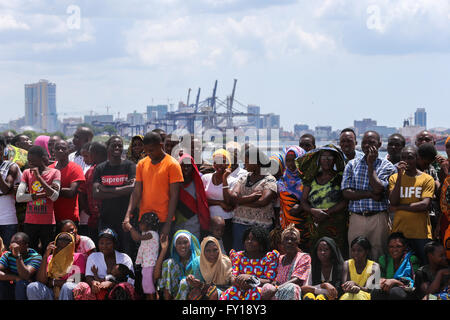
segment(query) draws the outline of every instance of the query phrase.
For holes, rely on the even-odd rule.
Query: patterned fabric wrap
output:
[[[232,264],[232,274],[236,276],[243,274],[253,275],[259,278],[273,280],[276,278],[276,271],[278,266],[279,252],[275,250],[269,252],[263,257],[259,259],[250,259],[246,257],[244,251],[236,252],[233,248],[230,252],[230,257]],[[252,288],[246,291],[242,290],[235,286],[232,287],[223,292],[219,300],[260,300],[262,289],[261,287]]]
[[[286,167],[283,175],[277,183],[279,192],[287,192],[294,195],[299,201],[301,198],[303,189],[302,180],[298,171],[292,171]],[[295,159],[304,156],[305,152],[302,148],[295,146],[291,146],[286,150],[286,155],[290,152],[293,152],[295,155]]]
[[[345,248],[348,246],[347,241],[348,215],[348,211],[344,210],[344,211],[334,213],[316,226],[313,222],[312,216],[308,214],[306,223],[310,237],[310,246],[313,246],[319,238],[326,236],[334,239],[341,251],[345,252]],[[325,209],[329,209],[343,200],[341,188],[342,175],[339,173],[327,183],[323,185],[318,184],[314,179],[310,185],[310,190],[308,198],[312,208]]]
[[[335,171],[339,172],[343,172],[345,167],[344,155],[338,147],[333,144],[330,144],[314,149],[310,151],[301,157],[296,159],[296,165],[299,171],[300,177],[304,183],[310,183],[314,180],[318,173],[320,169],[319,159],[322,152],[326,150],[334,153],[336,157],[335,164]]]

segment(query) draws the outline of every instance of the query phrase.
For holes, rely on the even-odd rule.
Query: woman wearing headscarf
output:
[[[273,176],[277,179],[277,181],[284,175],[285,169],[285,153],[284,152],[280,152],[273,154],[270,158],[271,162],[273,161],[276,166],[274,167],[278,169],[276,172],[273,172]]]
[[[127,159],[135,163],[136,164],[142,159],[146,157],[146,154],[144,150],[144,144],[143,142],[144,136],[140,135],[135,135],[137,136],[132,137],[127,153]]]
[[[206,195],[201,176],[197,166],[195,163],[193,158],[188,154],[183,154],[179,160],[183,175],[184,182],[182,184],[179,193],[179,199],[175,215],[175,230],[187,230],[193,234],[200,240],[201,235],[201,231],[205,232],[209,229],[210,219],[210,212]]]
[[[186,279],[187,276],[193,274],[196,278],[200,277],[200,271],[198,256],[199,258],[201,250],[198,240],[193,234],[186,230],[178,230],[174,235],[170,249],[170,256],[162,264],[162,270],[160,275],[156,274],[153,278],[158,279],[158,291],[163,291],[164,300],[180,300],[186,291],[188,286]],[[160,266],[155,266],[155,270],[160,270]]]
[[[186,282],[188,286],[180,285],[185,288],[180,294],[180,300],[217,300],[221,293],[229,287],[231,282],[231,272],[232,268],[230,259],[221,252],[220,245],[217,239],[211,236],[209,236],[204,238],[201,244],[201,253],[199,257],[197,257],[199,270],[187,276],[182,282]],[[199,279],[194,275],[199,274]]]
[[[86,255],[79,253],[75,253],[75,239],[73,235],[69,233],[63,232],[56,236],[55,241],[49,244],[46,251],[36,277],[37,281],[32,283],[27,286],[27,296],[29,300],[73,300],[73,295],[72,291],[79,282],[84,280],[86,264]]]
[[[221,217],[225,223],[225,228],[223,236],[223,246],[227,253],[231,250],[233,241],[232,228],[232,219],[234,210],[233,206],[225,202],[224,197],[224,191],[226,191],[223,187],[223,176],[226,169],[231,167],[231,157],[229,152],[224,149],[218,149],[213,154],[213,163],[214,173],[204,174],[201,178],[207,199],[211,217]],[[227,179],[227,183],[231,189],[238,180],[230,175]]]
[[[311,253],[311,273],[306,285],[302,287],[303,300],[337,300],[343,293],[341,289],[344,260],[339,249],[334,240],[328,237],[322,237],[317,242]]]
[[[281,234],[281,240],[285,253],[279,257],[278,265],[276,273],[277,275],[274,283],[264,285],[262,291],[262,299],[285,300],[301,300],[301,287],[306,283],[310,273],[311,265],[311,258],[308,254],[301,251],[298,246],[300,239],[300,232],[295,228],[294,224],[290,224]]]
[[[41,135],[37,137],[34,142],[34,145],[40,146],[46,150],[48,156],[50,157],[50,152],[48,147],[48,143],[50,139],[50,137],[45,135]]]
[[[299,169],[304,175],[303,181],[304,187],[301,204],[307,215],[306,223],[310,240],[309,247],[313,247],[319,238],[326,236],[334,239],[339,247],[344,257],[348,257],[347,229],[348,221],[347,200],[343,197],[341,188],[342,172],[345,165],[342,154],[337,148],[331,145],[319,148],[311,152],[312,156],[307,162],[302,158],[298,159]]]
[[[270,158],[271,166],[271,173],[275,178],[277,182],[281,179],[285,171],[285,151],[273,154]],[[282,230],[280,218],[281,205],[279,196],[277,196],[273,204],[274,215],[275,217],[274,225],[274,229],[270,233],[271,241],[276,239],[281,240],[281,234]],[[279,194],[277,190],[277,195]],[[274,245],[273,247],[277,249]]]
[[[299,231],[301,236],[300,243],[300,248],[305,251],[308,247],[309,233],[306,227],[306,219],[307,217],[300,204],[303,191],[303,183],[295,164],[295,159],[301,157],[305,154],[305,150],[297,146],[291,146],[286,150],[285,161],[285,170],[281,178],[277,183],[278,193],[280,201],[280,218],[281,228],[285,230],[292,222]]]
[[[112,274],[112,271],[116,265],[121,264],[125,265],[132,273],[134,272],[132,259],[127,254],[119,252],[116,249],[118,245],[118,237],[116,232],[109,228],[101,230],[98,237],[98,248],[99,252],[95,252],[90,254],[87,260],[86,267],[86,283],[81,283],[76,286],[77,296],[77,300],[105,300],[109,292],[117,285],[115,282],[108,280],[107,276]],[[132,285],[134,285],[134,279],[130,277],[126,280]]]

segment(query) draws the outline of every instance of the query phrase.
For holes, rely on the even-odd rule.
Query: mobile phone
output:
[[[8,148],[4,148],[3,155],[4,158],[8,157],[9,152]]]

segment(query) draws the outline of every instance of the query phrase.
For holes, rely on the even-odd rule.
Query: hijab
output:
[[[277,183],[279,192],[286,192],[295,196],[299,200],[301,199],[303,187],[302,180],[298,171],[298,170],[293,171],[289,170],[290,169],[286,167],[283,175]],[[295,159],[296,159],[302,156],[306,153],[303,149],[297,146],[291,146],[286,150],[286,154],[284,160],[289,152],[293,152],[295,155]]]
[[[296,159],[296,165],[300,174],[300,178],[305,182],[303,183],[309,184],[313,181],[319,172],[320,168],[320,164],[319,162],[320,156],[323,151],[331,151],[335,156],[335,170],[339,173],[343,173],[345,166],[344,154],[339,148],[332,144],[327,145],[310,151],[303,156]]]
[[[232,268],[231,262],[229,258],[221,252],[219,241],[215,237],[209,236],[204,238],[201,244],[200,269],[202,276],[206,283],[212,283],[216,285],[226,285],[230,283]],[[205,257],[204,253],[206,246],[209,242],[213,242],[217,246],[219,253],[216,263],[212,264]]]
[[[48,143],[50,139],[50,137],[49,136],[41,135],[37,137],[34,142],[34,145],[39,146],[45,149],[48,155],[50,156],[50,153],[48,147]]]
[[[133,142],[136,140],[140,140],[143,144],[144,136],[142,135],[137,135],[132,137],[130,144],[128,148],[127,155],[127,159],[136,163],[137,163],[142,159],[146,157],[146,154],[144,150],[138,156],[134,156],[133,153],[132,146],[133,148]]]
[[[317,241],[311,254],[311,268],[312,284],[315,285],[322,283],[321,276],[321,263],[317,255],[317,249],[319,245],[322,241],[326,242],[330,248],[332,252],[330,259],[332,263],[332,279],[331,284],[337,288],[335,289],[339,289],[340,287],[344,263],[344,260],[338,247],[333,239],[325,236],[321,238]]]
[[[226,160],[228,164],[228,167],[231,167],[231,158],[230,154],[227,150],[223,149],[219,149],[215,151],[212,156],[214,161],[214,158],[217,156],[222,156],[226,157]]]
[[[170,256],[181,269],[180,281],[188,275],[193,273],[199,269],[199,262],[197,258],[201,255],[201,251],[198,239],[193,234],[186,230],[178,230],[174,235],[171,245],[170,252]],[[190,243],[190,248],[191,254],[185,268],[182,263],[179,255],[175,248],[176,240],[181,237],[184,237],[188,239]]]
[[[68,245],[52,256],[48,266],[48,277],[55,279],[59,279],[65,276],[68,272],[72,265],[74,260],[75,244],[75,240],[73,235],[66,232],[62,232],[57,235],[55,239],[55,244],[61,235],[69,235],[71,240],[71,241]]]
[[[188,154],[184,154],[179,158],[179,162],[181,165],[186,158],[190,163],[193,167],[192,174],[192,181],[195,185],[195,189],[196,199],[195,199],[182,187],[180,188],[179,197],[179,201],[180,201],[189,208],[190,211],[198,215],[199,220],[200,224],[202,230],[209,230],[210,218],[210,213],[205,191],[204,187],[199,170],[192,157]]]
[[[281,169],[281,173],[283,174],[285,170],[285,153],[283,152],[279,152],[274,154],[270,157],[271,160],[275,160],[278,164],[280,169]]]

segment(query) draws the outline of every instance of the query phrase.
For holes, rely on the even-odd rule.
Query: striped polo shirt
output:
[[[42,256],[33,249],[32,248],[28,248],[28,253],[26,257],[23,257],[24,264],[27,266],[31,266],[35,269],[38,270],[40,266],[42,260]],[[13,274],[18,275],[17,267],[16,262],[16,258],[12,255],[11,251],[6,251],[0,259],[0,265],[2,265],[6,268]]]

